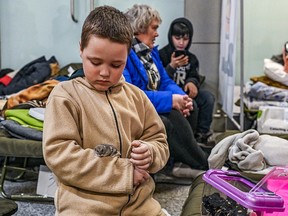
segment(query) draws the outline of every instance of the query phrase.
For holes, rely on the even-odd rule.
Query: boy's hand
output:
[[[188,56],[183,55],[176,57],[175,56],[175,52],[173,52],[171,56],[170,65],[172,68],[176,69],[176,68],[181,66],[186,65],[188,64],[188,60],[189,60]]]
[[[148,179],[149,179],[149,175],[150,176],[148,172],[146,170],[140,169],[136,167],[134,167],[133,176],[133,186],[137,186],[144,182]]]
[[[198,90],[196,86],[196,84],[195,86],[192,82],[188,82],[184,87],[184,91],[187,92],[189,92],[189,94],[188,94],[190,98],[195,98],[198,94]]]
[[[140,169],[147,170],[152,163],[152,158],[151,153],[149,148],[146,144],[141,142],[138,140],[134,140],[131,145],[132,145],[132,149],[130,161],[133,165]]]

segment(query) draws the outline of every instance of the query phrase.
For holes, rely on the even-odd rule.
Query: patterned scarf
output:
[[[158,70],[151,56],[151,51],[149,47],[135,38],[134,37],[132,44],[132,48],[136,53],[140,60],[143,64],[147,74],[148,78],[148,82],[147,89],[155,91],[156,90],[158,90],[160,82],[160,75]]]

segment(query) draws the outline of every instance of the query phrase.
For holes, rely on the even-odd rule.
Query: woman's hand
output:
[[[176,69],[178,67],[185,65],[187,65],[189,60],[188,56],[183,55],[176,57],[175,56],[175,52],[173,52],[171,56],[170,65],[172,68]]]
[[[173,108],[181,112],[182,113],[184,117],[186,117],[190,115],[190,111],[194,110],[193,109],[193,103],[191,98],[187,95],[173,94],[172,97],[173,97],[172,100],[173,100],[172,105]]]

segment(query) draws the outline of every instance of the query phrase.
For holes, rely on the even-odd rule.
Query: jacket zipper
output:
[[[109,93],[111,93],[111,89],[110,89],[107,91],[106,92],[106,97],[110,106],[112,110],[113,114],[116,124],[117,131],[119,139],[120,145],[120,150],[121,154],[120,157],[122,157],[122,141],[119,128],[118,124],[119,124],[117,119],[116,117],[116,113],[112,105],[108,95],[108,92],[109,91]],[[130,202],[131,195],[128,195],[128,199],[126,204],[121,208],[119,215],[120,216],[122,215],[122,211],[126,205]]]
[[[117,131],[119,139],[120,145],[120,153],[121,153],[120,157],[122,157],[122,152],[123,154],[122,149],[122,141],[119,128],[119,124],[116,116],[116,113],[110,101],[108,96],[108,92],[109,90],[109,94],[111,91],[111,89],[110,89],[107,91],[106,92],[106,97],[110,106],[112,110],[113,114],[116,124]]]

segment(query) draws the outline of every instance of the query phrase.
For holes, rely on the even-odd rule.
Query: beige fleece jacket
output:
[[[148,144],[152,152],[153,162],[149,169],[149,173],[155,173],[164,167],[169,157],[169,152],[164,125],[146,95],[137,87],[125,82],[123,76],[116,86],[105,92],[100,92],[94,89],[85,79],[81,77],[59,83],[50,94],[45,113],[43,140],[43,151],[45,162],[57,177],[58,187],[55,198],[56,215],[86,215],[116,215],[143,216],[164,215],[158,202],[152,198],[155,187],[152,177],[133,191],[133,167],[129,159],[130,144],[134,140],[140,140]],[[121,157],[97,157],[94,150],[95,146],[103,143],[112,144],[121,152]]]

